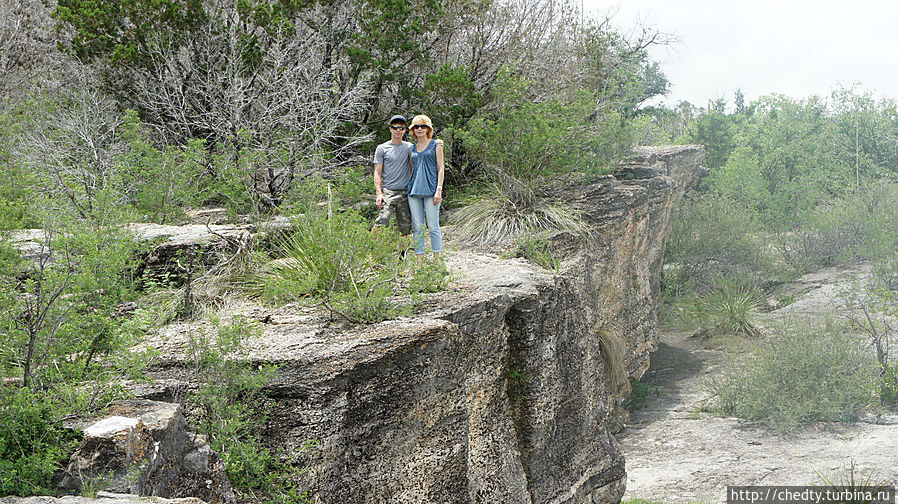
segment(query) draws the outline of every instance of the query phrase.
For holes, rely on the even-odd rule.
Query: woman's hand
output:
[[[442,200],[442,188],[438,186],[434,195],[433,199],[434,205],[439,205]]]

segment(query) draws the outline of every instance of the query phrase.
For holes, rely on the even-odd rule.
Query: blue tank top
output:
[[[430,142],[424,150],[420,152],[417,149],[417,144],[413,144],[410,150],[412,165],[412,171],[411,178],[408,184],[408,196],[434,196],[438,182],[438,171],[436,157],[436,141],[431,139]]]

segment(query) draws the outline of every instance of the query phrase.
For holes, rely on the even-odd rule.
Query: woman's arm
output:
[[[444,163],[444,148],[442,143],[438,141],[436,149],[436,158],[438,170],[438,178],[436,191],[434,195],[434,204],[437,205],[442,201],[442,189],[444,177],[444,172],[445,168]]]

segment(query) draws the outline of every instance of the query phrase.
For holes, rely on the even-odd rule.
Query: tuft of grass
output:
[[[607,327],[600,327],[596,330],[600,343],[600,349],[605,373],[609,380],[611,387],[614,392],[620,391],[627,380],[627,362],[628,350],[625,339],[617,329]]]
[[[864,475],[857,467],[852,457],[848,468],[840,475],[835,478],[830,478],[819,471],[815,471],[822,484],[817,486],[818,491],[828,492],[832,495],[838,496],[838,502],[844,504],[874,504],[884,501],[878,496],[886,495],[892,487],[888,483],[875,480],[873,469]],[[872,498],[867,498],[868,494]]]
[[[567,230],[579,235],[586,229],[577,212],[546,196],[540,188],[542,184],[539,180],[524,181],[505,175],[501,181],[488,184],[479,199],[458,210],[452,220],[459,223],[457,231],[459,241],[480,245],[497,243],[535,233],[552,230]]]
[[[802,425],[813,422],[844,422],[856,420],[862,411],[872,403],[876,381],[877,364],[856,338],[846,334],[834,327],[813,327],[806,323],[781,326],[776,334],[754,344],[752,351],[732,360],[723,376],[708,384],[716,397],[715,412],[762,422],[774,429],[782,431],[794,431]]]
[[[755,337],[761,336],[761,331],[753,321],[760,310],[756,293],[749,287],[730,280],[719,280],[712,283],[705,295],[696,294],[684,296],[681,302],[682,309],[681,317],[699,327],[698,335],[701,339],[706,340],[717,337],[732,335]]]
[[[278,303],[304,300],[321,304],[332,313],[351,323],[372,323],[410,314],[416,306],[414,297],[420,294],[442,291],[448,285],[448,272],[440,256],[411,267],[399,258],[399,252],[408,246],[407,240],[390,228],[371,232],[369,223],[355,211],[345,211],[331,216],[321,213],[297,217],[296,231],[279,242],[279,252],[282,256],[270,262],[258,279],[256,290],[265,301]],[[413,296],[412,303],[408,303],[402,296]]]

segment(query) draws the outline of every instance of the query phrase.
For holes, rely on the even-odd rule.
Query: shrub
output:
[[[692,278],[701,282],[717,276],[729,276],[737,274],[750,275],[761,278],[777,275],[778,271],[761,235],[761,227],[751,212],[735,202],[710,195],[684,201],[673,222],[666,250],[665,262],[682,264],[680,278]]]
[[[304,299],[320,302],[333,313],[351,322],[375,322],[410,313],[414,304],[402,303],[395,296],[442,290],[446,284],[446,269],[443,263],[418,265],[410,276],[398,256],[409,244],[392,229],[382,229],[372,232],[367,221],[361,218],[358,213],[350,210],[328,217],[323,211],[297,217],[297,230],[279,245],[284,257],[271,262],[261,277],[259,290],[264,300],[276,302],[294,301]]]
[[[887,256],[898,248],[898,236],[893,232],[898,226],[898,185],[887,181],[877,181],[864,184],[859,190],[831,200],[810,211],[801,221],[795,230],[780,235],[780,245],[785,259],[797,272],[804,273],[822,267],[865,259],[870,260]]]
[[[222,457],[228,477],[237,492],[245,496],[253,496],[265,502],[281,502],[288,503],[307,502],[307,496],[290,482],[296,470],[280,460],[278,455],[262,444],[257,436],[259,427],[267,420],[265,412],[258,406],[263,388],[275,375],[276,367],[272,365],[255,366],[248,361],[249,357],[245,344],[248,339],[259,336],[261,332],[259,325],[237,315],[225,323],[215,317],[211,318],[215,330],[214,337],[201,332],[192,333],[188,351],[195,365],[195,380],[202,385],[188,400],[199,408],[202,417],[197,429],[207,436],[211,447]]]
[[[184,148],[172,146],[160,149],[151,143],[142,128],[136,112],[128,110],[121,125],[123,140],[128,144],[125,153],[117,157],[122,178],[123,192],[127,195],[139,218],[152,222],[165,223],[177,222],[184,217],[184,208],[201,202],[201,183],[206,173],[204,167],[205,144],[201,141],[192,141]]]
[[[0,496],[13,495],[25,496],[55,494],[51,479],[78,444],[78,435],[62,427],[59,421],[69,409],[52,398],[54,394],[0,384],[0,452]]]
[[[882,368],[880,376],[880,386],[879,390],[880,400],[883,405],[889,406],[898,405],[898,365],[894,364],[884,364]]]
[[[762,422],[777,430],[791,431],[806,423],[820,421],[840,422],[855,420],[863,409],[871,403],[877,367],[874,360],[862,347],[859,341],[831,327],[818,328],[803,324],[784,325],[777,334],[755,344],[752,352],[734,360],[723,376],[709,385],[717,397],[716,412]]]
[[[319,212],[321,206],[329,205],[334,209],[348,208],[357,211],[364,219],[373,220],[377,212],[373,199],[374,188],[372,179],[364,173],[363,169],[359,167],[337,168],[327,179],[322,173],[314,173],[304,179],[293,184],[281,210],[287,214],[303,214]]]
[[[633,133],[621,116],[613,110],[596,110],[595,95],[585,90],[534,100],[531,94],[531,83],[514,75],[510,69],[504,69],[499,75],[491,92],[497,101],[495,106],[472,118],[464,128],[454,129],[453,135],[472,162],[484,169],[493,169],[520,180],[573,172],[598,174],[606,173],[615,160],[627,155],[632,145]]]
[[[650,386],[638,380],[637,380],[632,383],[632,388],[631,393],[624,406],[629,410],[638,410],[644,407],[649,396],[661,396],[662,392],[659,388]]]

